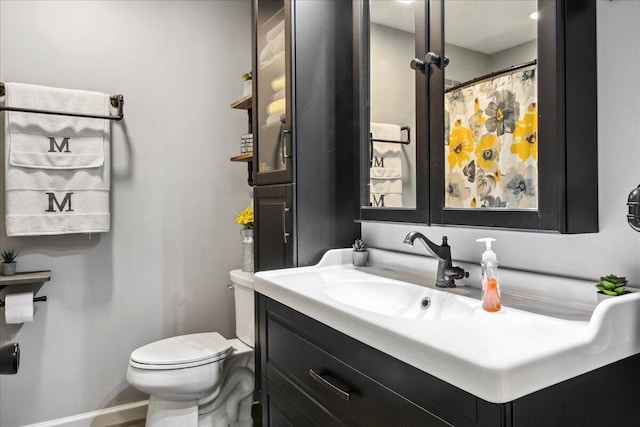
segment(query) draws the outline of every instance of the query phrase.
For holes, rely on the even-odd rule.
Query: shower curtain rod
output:
[[[123,109],[124,99],[123,95],[119,94],[110,96],[110,102],[113,107],[117,109],[117,115],[94,115],[78,113],[65,112],[46,110],[33,109],[17,107],[0,106],[0,111],[9,111],[33,113],[40,114],[59,115],[75,117],[95,118],[100,119],[114,120],[118,121],[124,118]],[[0,81],[0,97],[4,97],[6,94],[5,84]]]
[[[537,60],[534,60],[524,63],[517,65],[512,66],[501,70],[495,71],[479,77],[477,77],[466,82],[461,83],[450,88],[448,88],[443,92],[447,93],[461,88],[490,78],[507,72],[515,71],[519,69],[531,66],[537,64]]]

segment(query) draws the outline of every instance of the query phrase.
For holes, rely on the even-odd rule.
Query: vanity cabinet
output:
[[[294,425],[347,426],[497,426],[508,425],[507,407],[487,402],[351,338],[258,293],[257,301],[259,341],[256,366],[260,369],[262,387],[259,391],[261,397],[263,426]]]
[[[317,1],[257,0],[253,3],[254,33],[253,78],[254,82],[253,113],[254,154],[255,258],[256,271],[316,263],[327,249],[351,245],[360,228],[352,220],[358,216],[357,149],[353,139],[353,84],[352,47],[350,42],[352,35],[352,2],[324,0]]]
[[[640,354],[630,357],[506,403],[488,402],[358,341],[272,299],[256,293],[258,343],[256,349],[257,394],[262,405],[263,426],[417,426],[476,426],[499,427],[568,426],[635,426],[640,418],[640,388],[636,387],[640,374]]]

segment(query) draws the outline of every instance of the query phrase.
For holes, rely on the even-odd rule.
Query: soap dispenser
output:
[[[498,269],[497,256],[491,249],[491,243],[496,240],[492,238],[484,238],[476,240],[479,242],[484,242],[486,246],[486,249],[483,254],[481,263],[482,269],[482,305],[483,309],[489,312],[498,312],[501,308],[501,299],[498,281]]]

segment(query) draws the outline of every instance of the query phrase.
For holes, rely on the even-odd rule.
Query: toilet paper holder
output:
[[[40,297],[34,297],[33,300],[35,302],[46,302],[47,300],[47,296],[42,296]],[[0,301],[0,307],[4,307],[5,305],[5,301],[1,300]]]

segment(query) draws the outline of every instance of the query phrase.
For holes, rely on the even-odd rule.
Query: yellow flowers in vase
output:
[[[253,207],[249,207],[244,210],[238,214],[235,220],[238,224],[242,225],[244,229],[253,229],[254,223],[254,216]]]
[[[235,221],[243,227],[240,231],[242,238],[242,271],[249,272],[254,272],[254,259],[253,248],[254,242],[253,238],[254,216],[253,207],[249,207],[238,214]]]

